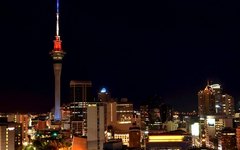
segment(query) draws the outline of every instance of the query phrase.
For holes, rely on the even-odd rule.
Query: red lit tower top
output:
[[[56,34],[54,42],[54,48],[50,53],[51,57],[52,55],[53,60],[57,61],[61,61],[63,58],[65,53],[62,49],[62,44],[61,46],[62,41],[60,40],[59,31],[59,0],[57,0],[57,4],[56,9],[57,7],[56,18]]]

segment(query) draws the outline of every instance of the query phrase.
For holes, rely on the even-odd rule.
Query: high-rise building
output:
[[[105,129],[108,133],[106,134],[109,136],[106,136],[106,140],[114,138],[113,137],[113,132],[112,134],[113,124],[117,123],[116,122],[116,102],[115,100],[111,98],[111,94],[110,93],[106,88],[102,88],[98,93],[98,102],[99,102],[103,103],[104,107],[104,113],[105,119],[104,121]]]
[[[3,123],[0,123],[0,150],[15,150],[19,149],[22,145],[22,128],[21,124],[16,123],[12,123],[7,122]]]
[[[12,122],[21,124],[22,134],[21,133],[22,137],[22,141],[25,142],[29,142],[30,138],[29,140],[28,132],[30,120],[30,115],[26,114],[20,114],[16,113],[18,114],[8,114],[7,116],[7,120],[8,122]]]
[[[212,90],[215,102],[215,113],[218,114],[223,114],[222,109],[222,89],[220,85],[218,84],[213,84],[209,86],[213,89]]]
[[[199,91],[198,94],[198,107],[199,115],[202,116],[207,115],[211,115],[215,114],[215,101],[213,92],[212,88],[208,85],[207,85],[204,90]]]
[[[56,7],[56,33],[54,43],[54,47],[50,54],[52,56],[53,60],[54,75],[55,79],[55,100],[54,117],[54,121],[61,121],[61,109],[60,111],[61,92],[60,88],[61,82],[61,76],[62,64],[62,60],[65,54],[65,53],[62,48],[62,41],[60,40],[59,29],[59,0],[57,0]]]
[[[70,81],[70,98],[71,102],[70,105],[71,123],[71,129],[73,133],[74,134],[86,136],[87,132],[87,106],[89,102],[93,101],[92,90],[92,82],[90,81],[79,81],[74,80]]]
[[[70,96],[71,104],[70,108],[71,114],[71,118],[74,120],[81,120],[84,118],[86,118],[86,113],[87,103],[91,101],[93,101],[92,90],[92,82],[90,81],[81,81],[71,80],[70,83]]]
[[[233,97],[227,94],[223,94],[221,86],[218,84],[214,84],[210,85],[208,84],[205,88],[204,90],[200,90],[198,93],[198,106],[199,114],[202,118],[203,117],[207,115],[219,115],[234,116],[235,111],[234,110],[234,101]]]
[[[105,128],[104,120],[105,121],[104,111],[104,107],[103,103],[95,103],[91,102],[93,103],[89,103],[87,107],[87,130],[88,128],[87,135],[87,140],[88,150],[101,150],[103,149],[103,145],[105,141],[105,134],[104,136]]]
[[[234,98],[231,96],[227,94],[223,95],[222,96],[222,108],[221,106],[223,114],[227,115],[228,116],[233,116],[235,115],[235,111]]]
[[[208,83],[204,90],[199,91],[198,94],[198,109],[200,117],[200,135],[202,139],[206,145],[212,145],[213,147],[217,147],[221,132],[224,127],[233,127],[233,119],[235,111],[234,110],[234,101],[233,97],[227,94],[223,94],[223,90],[219,84],[213,84],[211,85]]]

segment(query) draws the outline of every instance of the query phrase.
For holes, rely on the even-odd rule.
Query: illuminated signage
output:
[[[195,123],[191,125],[191,132],[193,136],[199,136],[199,123]]]
[[[157,135],[153,136],[155,135],[150,135],[149,138],[149,142],[182,142],[184,137],[185,136],[179,135]]]

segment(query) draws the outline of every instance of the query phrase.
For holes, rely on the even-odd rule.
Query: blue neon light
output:
[[[56,9],[57,9],[57,13],[59,13],[59,0],[57,0]]]

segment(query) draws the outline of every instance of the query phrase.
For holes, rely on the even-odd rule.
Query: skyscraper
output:
[[[0,150],[15,150],[19,149],[22,145],[22,125],[18,123],[11,122],[7,122],[7,118],[3,117],[3,119],[1,116],[0,123]]]
[[[70,108],[71,110],[72,118],[79,120],[81,118],[83,118],[86,111],[87,106],[87,102],[93,101],[92,98],[92,91],[91,93],[92,87],[92,82],[90,81],[83,81],[71,80],[70,83],[70,98],[72,103]]]
[[[218,84],[214,84],[210,85],[208,84],[205,88],[205,89],[198,92],[198,105],[199,115],[203,117],[203,116],[208,115],[222,115],[233,116],[235,111],[234,110],[234,101],[233,97],[227,94],[223,94],[221,86]]]
[[[104,130],[105,126],[104,120],[105,116],[104,111],[104,104],[100,102],[101,103],[97,103],[91,102],[93,103],[89,103],[87,107],[87,127],[88,131],[87,132],[87,136],[88,150],[102,150],[103,148],[103,144],[105,140]]]
[[[54,120],[57,121],[61,121],[60,101],[60,97],[61,93],[60,88],[61,75],[62,65],[62,60],[65,54],[65,53],[62,49],[62,44],[61,46],[62,41],[60,40],[59,31],[59,0],[57,0],[56,7],[56,33],[54,43],[54,47],[50,54],[52,56],[53,60],[54,75],[55,79],[55,105]]]
[[[198,92],[198,108],[199,114],[200,116],[207,115],[211,115],[215,114],[215,101],[213,93],[213,90],[209,84],[205,87],[205,89]]]
[[[90,81],[79,81],[73,80],[71,81],[70,82],[70,89],[71,91],[70,96],[71,102],[70,106],[71,120],[71,126],[72,134],[85,136],[87,133],[87,106],[88,102],[93,101],[92,94],[91,89],[92,91],[92,82]]]
[[[212,145],[216,147],[217,147],[217,144],[216,139],[220,140],[219,139],[220,134],[221,130],[225,127],[232,127],[233,118],[234,114],[234,101],[233,97],[227,94],[223,94],[223,90],[219,84],[211,84],[211,85],[208,83],[204,90],[199,91],[198,94],[198,104],[200,119],[200,127],[201,131],[200,133],[204,145],[211,143],[213,143]]]

